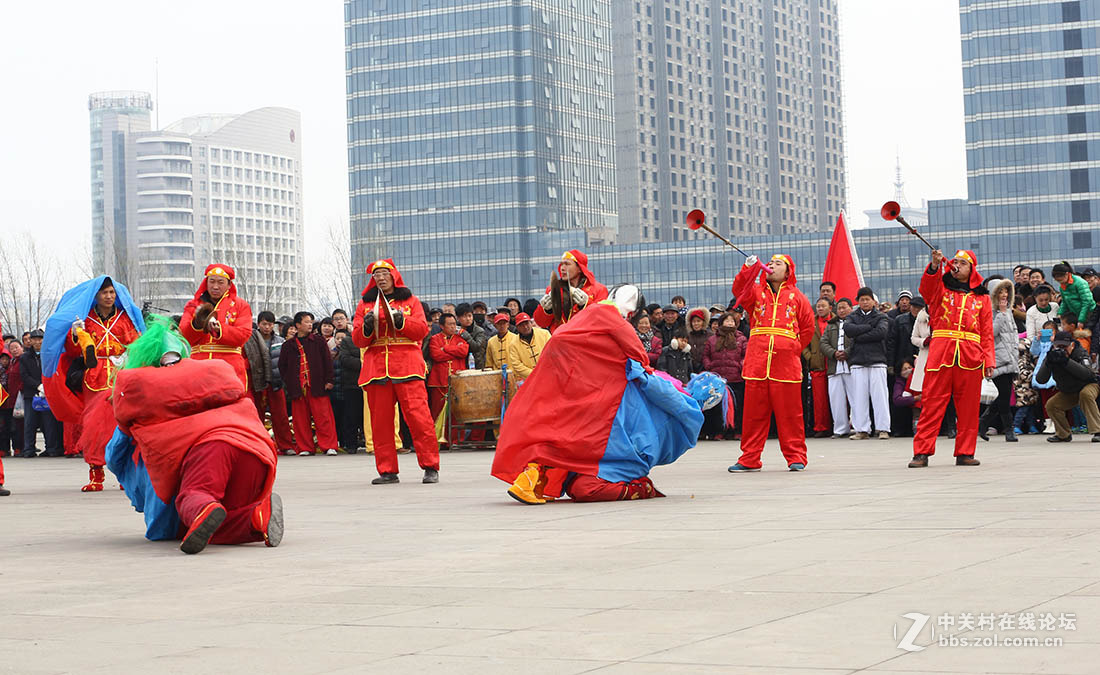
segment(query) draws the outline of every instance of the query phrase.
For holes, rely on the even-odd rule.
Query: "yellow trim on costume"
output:
[[[966,340],[981,343],[981,334],[966,331],[942,329],[932,330],[931,336],[955,339],[960,340]]]
[[[964,250],[958,250],[954,257],[968,261],[972,265],[976,265],[976,262],[971,255]]]
[[[368,274],[373,274],[375,270],[380,268],[395,271],[396,269],[394,266],[385,260],[378,260],[371,264],[368,270]]]
[[[399,337],[389,338],[385,338],[375,339],[367,349],[374,346],[384,346],[392,344],[418,344],[409,338]]]
[[[241,354],[243,350],[239,347],[233,347],[217,344],[201,344],[193,347],[193,353],[230,353]]]
[[[754,335],[769,335],[786,337],[797,340],[799,337],[795,331],[776,327],[757,327],[750,330],[750,337]]]
[[[209,271],[206,275],[208,277],[212,276],[225,278],[225,279],[229,280],[230,276],[226,270],[219,266]]]
[[[576,257],[572,253],[571,251],[566,251],[562,256],[561,260],[570,260],[576,262],[578,262]]]

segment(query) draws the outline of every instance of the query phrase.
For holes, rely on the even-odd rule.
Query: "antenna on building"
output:
[[[904,182],[902,179],[902,175],[900,163],[900,154],[896,149],[896,170],[894,186],[895,190],[894,200],[904,207],[910,207],[904,194]]]

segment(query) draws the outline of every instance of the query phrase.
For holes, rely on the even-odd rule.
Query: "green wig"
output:
[[[125,355],[125,362],[122,368],[127,369],[149,366],[160,366],[162,357],[168,353],[178,353],[181,358],[187,358],[190,354],[190,346],[180,333],[175,323],[168,317],[153,314],[147,318],[147,329],[143,335],[128,346]]]

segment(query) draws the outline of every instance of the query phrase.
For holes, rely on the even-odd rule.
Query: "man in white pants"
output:
[[[889,317],[877,309],[873,291],[866,286],[858,290],[857,299],[858,307],[848,318],[844,325],[845,338],[851,342],[848,361],[851,370],[849,394],[853,433],[850,437],[853,441],[870,438],[871,427],[870,406],[874,408],[875,428],[880,439],[889,439],[890,420],[889,395],[887,381],[887,365],[886,342],[889,331]]]
[[[847,360],[848,355],[844,330],[845,321],[852,311],[851,299],[842,298],[837,301],[834,316],[829,322],[820,344],[827,361],[828,392],[834,428],[833,438],[848,437],[850,430],[848,407],[850,388],[850,367]]]

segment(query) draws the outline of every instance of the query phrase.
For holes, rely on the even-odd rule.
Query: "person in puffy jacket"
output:
[[[870,405],[874,408],[874,426],[880,439],[889,439],[890,419],[889,392],[887,382],[887,360],[886,345],[890,324],[888,317],[876,308],[873,291],[866,286],[858,290],[857,299],[858,307],[850,314],[844,326],[846,342],[851,341],[848,360],[851,370],[851,390],[849,398],[851,406],[852,440],[869,439],[871,431]]]
[[[656,368],[673,376],[685,384],[690,380],[693,368],[693,360],[691,354],[692,348],[685,328],[681,327],[674,332],[669,345],[663,348],[657,363]]]
[[[995,365],[991,375],[998,392],[998,397],[988,408],[979,422],[979,437],[988,441],[987,429],[992,426],[995,416],[999,417],[1006,442],[1016,442],[1011,405],[1014,379],[1019,370],[1018,356],[1019,335],[1012,313],[1014,294],[1014,284],[1009,279],[992,282],[990,290],[993,304],[993,331],[995,358]]]
[[[703,364],[706,371],[713,372],[724,378],[735,400],[735,435],[740,433],[742,409],[744,400],[745,385],[742,374],[748,339],[738,328],[737,318],[731,312],[719,316],[718,332],[709,338],[704,349]]]
[[[1082,277],[1075,275],[1072,266],[1064,261],[1053,266],[1052,275],[1061,287],[1061,299],[1060,314],[1073,316],[1079,324],[1085,324],[1096,304],[1088,284]]]
[[[688,339],[691,346],[691,353],[693,364],[693,372],[700,372],[704,370],[703,363],[703,355],[707,341],[713,333],[707,327],[710,317],[710,313],[706,308],[696,307],[687,312],[687,321],[689,330]]]

